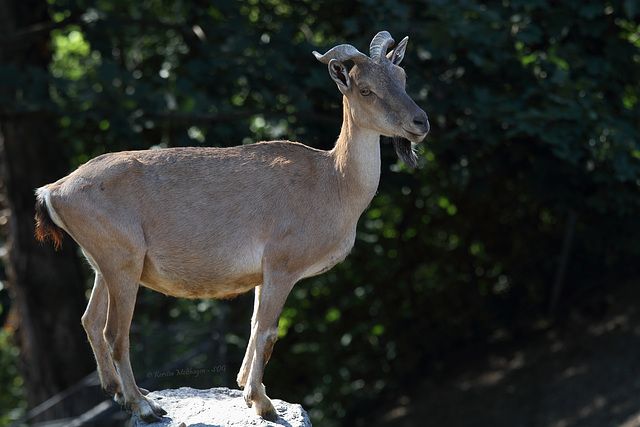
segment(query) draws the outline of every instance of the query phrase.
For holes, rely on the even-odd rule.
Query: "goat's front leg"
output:
[[[237,383],[239,387],[244,388],[246,384],[250,371],[255,352],[255,334],[254,330],[256,326],[258,312],[260,305],[260,301],[262,286],[261,285],[254,288],[254,305],[251,323],[251,331],[249,343],[248,343],[242,365],[237,377]]]
[[[254,406],[256,413],[260,416],[271,421],[277,420],[277,413],[266,393],[262,380],[266,364],[269,360],[275,343],[277,339],[278,323],[281,312],[287,297],[296,281],[282,275],[265,274],[265,280],[259,296],[259,304],[255,316],[251,339],[247,350],[248,356],[253,353],[247,383],[243,394],[245,401],[249,407]],[[253,343],[253,351],[251,347]]]
[[[136,411],[142,420],[149,422],[159,421],[166,412],[154,401],[145,397],[142,390],[137,387],[130,363],[129,348],[129,332],[137,295],[138,285],[135,281],[126,281],[122,279],[115,283],[106,278],[107,285],[112,284],[109,293],[108,316],[104,334],[106,341],[110,348],[112,357],[121,381],[121,393],[116,394],[116,400],[125,405],[127,412]]]

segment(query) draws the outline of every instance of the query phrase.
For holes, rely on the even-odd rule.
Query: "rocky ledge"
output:
[[[307,413],[300,404],[293,404],[276,399],[271,399],[278,415],[278,422],[269,422],[256,415],[253,409],[247,407],[242,396],[242,391],[225,388],[216,388],[201,390],[184,387],[177,389],[171,389],[152,392],[147,396],[156,401],[167,411],[161,422],[147,423],[139,419],[137,413],[133,415],[131,425],[135,427],[190,427],[245,426],[268,427],[280,425],[295,427],[312,427],[311,423]]]

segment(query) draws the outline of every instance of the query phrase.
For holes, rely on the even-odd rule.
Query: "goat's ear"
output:
[[[396,46],[396,48],[387,54],[387,58],[395,65],[399,65],[402,60],[403,60],[405,52],[408,42],[408,35]]]
[[[329,73],[331,77],[337,85],[339,89],[343,94],[348,94],[351,90],[350,85],[350,80],[348,71],[344,65],[339,61],[335,59],[331,59],[328,64]]]

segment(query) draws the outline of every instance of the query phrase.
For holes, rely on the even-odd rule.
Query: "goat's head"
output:
[[[377,131],[382,135],[394,137],[394,145],[399,158],[410,167],[416,167],[417,159],[411,147],[411,142],[418,142],[424,139],[430,128],[427,116],[406,93],[406,74],[399,65],[403,58],[409,37],[404,38],[395,49],[387,54],[387,50],[395,43],[388,31],[381,31],[373,39],[370,46],[370,57],[360,52],[353,46],[345,44],[334,47],[323,55],[313,52],[319,61],[328,65],[330,75],[344,96],[355,125]],[[356,65],[348,72],[342,61],[352,60]]]

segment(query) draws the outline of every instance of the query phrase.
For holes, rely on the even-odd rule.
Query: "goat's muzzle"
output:
[[[415,116],[412,123],[415,128],[419,130],[418,134],[422,135],[421,141],[429,132],[430,130],[430,124],[426,114],[423,110],[419,115]]]
[[[408,139],[412,142],[419,142],[423,140],[430,131],[430,126],[428,118],[424,111],[420,110],[420,113],[415,116],[410,123],[408,123],[403,126],[403,130],[405,134],[404,137]]]

